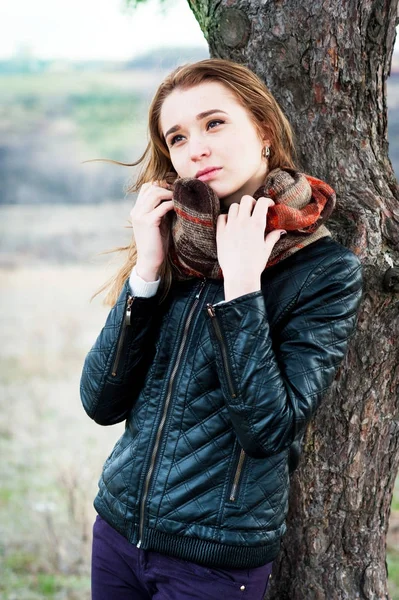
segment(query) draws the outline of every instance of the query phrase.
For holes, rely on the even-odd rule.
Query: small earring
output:
[[[262,151],[262,157],[267,158],[270,156],[270,147],[264,147]]]

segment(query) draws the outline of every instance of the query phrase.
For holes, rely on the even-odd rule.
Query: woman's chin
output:
[[[219,182],[214,181],[210,181],[206,184],[213,190],[220,200],[227,197],[231,194],[231,191],[229,190],[224,189],[223,186],[221,186]]]

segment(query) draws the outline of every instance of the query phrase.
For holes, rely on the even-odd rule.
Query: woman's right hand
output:
[[[162,225],[164,215],[173,209],[173,193],[165,181],[149,182],[142,185],[135,204],[130,213],[133,228],[137,251],[136,271],[139,276],[148,281],[155,281],[158,277],[158,271],[164,260],[167,252],[168,233]]]

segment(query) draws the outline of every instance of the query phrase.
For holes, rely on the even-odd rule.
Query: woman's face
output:
[[[267,171],[267,160],[261,156],[264,145],[269,145],[269,139],[262,140],[248,113],[241,105],[230,90],[218,82],[205,82],[189,89],[175,89],[165,100],[162,106],[160,120],[161,130],[169,150],[172,164],[178,175],[183,178],[197,178],[207,183],[223,201],[222,203],[226,208],[233,202],[240,202],[244,194],[252,194],[263,184]]]

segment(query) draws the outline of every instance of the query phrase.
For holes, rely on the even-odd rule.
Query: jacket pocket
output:
[[[242,476],[244,468],[246,457],[245,451],[241,447],[237,441],[236,446],[235,454],[238,454],[238,458],[236,458],[235,463],[235,468],[233,472],[234,474],[233,478],[230,483],[229,488],[228,502],[236,503],[239,493],[240,489],[240,485],[242,481]]]

